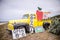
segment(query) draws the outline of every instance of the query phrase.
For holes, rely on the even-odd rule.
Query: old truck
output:
[[[51,20],[49,19],[45,19],[38,21],[37,19],[37,15],[35,14],[24,14],[22,18],[23,19],[17,20],[9,20],[8,26],[8,30],[13,30],[19,28],[25,28],[26,32],[29,33],[32,31],[34,32],[34,28],[38,27],[39,25],[40,27],[44,25],[42,24],[46,22],[51,23]]]

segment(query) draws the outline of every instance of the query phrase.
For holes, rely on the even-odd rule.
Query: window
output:
[[[29,15],[30,14],[27,14],[23,15],[22,19],[28,19]]]

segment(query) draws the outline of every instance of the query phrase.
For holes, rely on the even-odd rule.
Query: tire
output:
[[[24,23],[19,25],[14,25],[14,29],[16,29],[25,28],[25,32],[28,33],[34,33],[34,28],[30,26],[29,25],[29,24]]]
[[[44,24],[43,22],[43,27],[45,30],[49,29],[50,23],[46,22]]]

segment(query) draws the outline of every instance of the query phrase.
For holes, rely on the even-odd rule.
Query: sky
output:
[[[0,0],[0,21],[5,21],[17,19],[21,19],[23,14],[30,12],[31,13],[35,13],[37,9],[37,7],[41,7],[42,9],[42,11],[49,11],[53,13],[47,16],[49,16],[50,17],[54,15],[56,15],[60,14],[60,7],[59,3],[60,5],[60,0]]]

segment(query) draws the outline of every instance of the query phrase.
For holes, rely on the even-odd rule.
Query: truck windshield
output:
[[[23,15],[22,19],[28,19],[29,15],[28,14],[24,14],[26,15]]]

